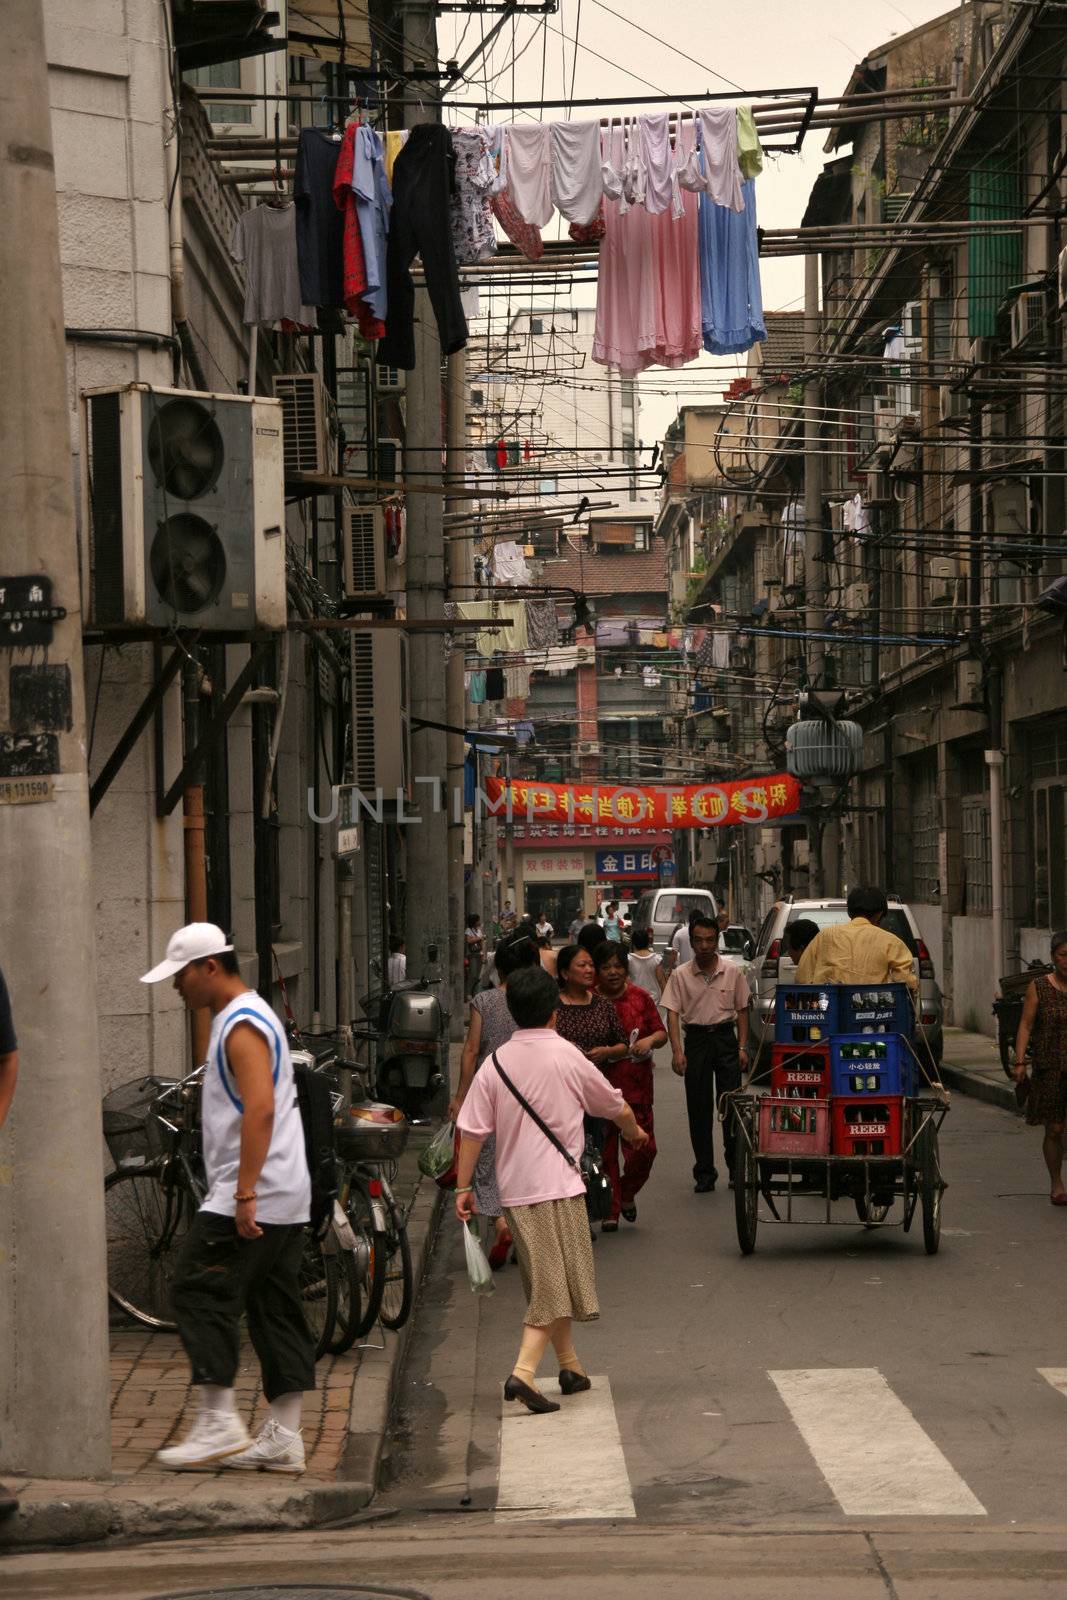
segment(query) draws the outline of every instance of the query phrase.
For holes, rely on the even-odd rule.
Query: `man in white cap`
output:
[[[180,929],[169,941],[165,960],[143,976],[142,983],[171,979],[189,1009],[207,1007],[214,1013],[201,1096],[202,1138],[208,1192],[189,1230],[171,1286],[172,1309],[198,1391],[198,1412],[186,1439],[157,1453],[158,1462],[174,1470],[197,1470],[217,1466],[298,1474],[306,1468],[300,1428],[303,1391],[315,1386],[314,1348],[303,1315],[299,1284],[304,1228],[310,1217],[310,1180],[288,1042],[274,1010],[242,981],[232,946],[217,925],[195,922]],[[235,1393],[242,1311],[260,1363],[269,1417],[254,1441],[237,1411]]]

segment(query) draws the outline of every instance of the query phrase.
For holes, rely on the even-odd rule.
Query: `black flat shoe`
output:
[[[619,1225],[617,1220],[605,1220],[601,1225],[601,1229],[602,1233],[611,1233],[618,1231]]]
[[[588,1375],[577,1373],[569,1369],[562,1369],[559,1374],[559,1386],[562,1394],[568,1396],[591,1389],[591,1381]]]
[[[636,1222],[637,1218],[637,1208],[635,1204],[631,1206],[621,1208],[621,1215],[624,1220],[632,1224]]]
[[[700,1179],[695,1182],[694,1187],[694,1193],[700,1194],[713,1192],[715,1188],[715,1179]]]
[[[553,1402],[512,1374],[506,1381],[504,1387],[504,1399],[509,1402],[519,1399],[532,1413],[547,1413],[560,1411],[559,1402]]]

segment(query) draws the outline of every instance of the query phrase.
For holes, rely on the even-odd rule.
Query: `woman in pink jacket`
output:
[[[558,1358],[560,1392],[567,1396],[591,1387],[573,1347],[572,1321],[592,1321],[599,1316],[590,1233],[579,1164],[585,1143],[584,1116],[613,1120],[626,1142],[638,1148],[648,1140],[622,1095],[582,1053],[554,1031],[559,985],[540,968],[525,968],[510,978],[506,999],[518,1031],[480,1066],[457,1121],[461,1139],[457,1170],[456,1212],[465,1225],[475,1212],[471,1179],[483,1140],[495,1132],[497,1179],[505,1217],[515,1242],[527,1302],[520,1351],[504,1387],[505,1400],[520,1400],[534,1413],[558,1411],[559,1405],[536,1389],[536,1370],[550,1341]]]

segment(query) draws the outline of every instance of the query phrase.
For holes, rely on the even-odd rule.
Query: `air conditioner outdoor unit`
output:
[[[886,504],[891,502],[892,494],[890,477],[887,472],[879,470],[867,472],[867,500],[869,504]]]
[[[890,445],[894,442],[898,425],[897,409],[894,401],[884,397],[874,397],[874,436],[876,446]]]
[[[954,600],[958,569],[954,560],[948,557],[934,556],[929,559],[927,588],[929,603],[933,605],[942,605],[951,604]]]
[[[600,752],[600,743],[596,740],[579,740],[577,744],[577,752],[580,757],[590,757],[599,756]]]
[[[395,801],[397,790],[410,796],[412,788],[410,749],[410,713],[407,635],[396,629],[356,629],[351,632],[351,696],[353,775],[356,786],[370,798],[380,789],[386,801]]]
[[[580,646],[576,647],[576,662],[579,666],[595,664],[595,648],[592,646]]]
[[[988,507],[992,534],[1005,537],[1026,537],[1029,533],[1029,494],[1026,484],[1020,481],[1008,481],[990,487]]]
[[[941,385],[939,389],[939,415],[941,423],[947,425],[965,424],[969,418],[969,405],[966,393],[949,385]]]
[[[403,370],[396,367],[377,364],[374,370],[377,390],[381,393],[402,391],[405,386],[405,374]]]
[[[274,395],[281,401],[284,431],[284,460],[286,473],[330,473],[336,470],[337,439],[338,433],[335,405],[317,372],[278,374],[274,380]]]
[[[1016,349],[1044,337],[1045,311],[1045,293],[1028,291],[1020,294],[1011,306],[1011,329],[1010,338],[1011,348]]]
[[[384,519],[380,506],[345,506],[343,513],[343,552],[344,595],[346,599],[384,599],[387,595]]]
[[[284,629],[287,622],[282,409],[276,400],[135,385],[87,392],[85,396],[84,504],[87,529],[86,620],[96,625],[179,626],[243,633],[254,628]]]
[[[403,441],[395,437],[386,437],[378,439],[375,452],[376,469],[375,476],[379,483],[396,484],[403,478]]]
[[[983,671],[981,661],[971,658],[965,658],[956,663],[956,705],[961,706],[971,706],[983,704]]]
[[[969,361],[971,365],[987,365],[992,362],[994,355],[994,342],[989,336],[982,336],[971,341],[969,352]]]

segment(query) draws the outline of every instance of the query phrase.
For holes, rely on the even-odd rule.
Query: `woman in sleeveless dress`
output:
[[[1043,1154],[1051,1178],[1051,1204],[1067,1207],[1067,1191],[1063,1183],[1064,1129],[1067,1118],[1067,931],[1054,934],[1050,945],[1053,971],[1028,985],[1015,1046],[1014,1076],[1018,1082],[1027,1077],[1026,1055],[1028,1044],[1032,1049],[1032,1081],[1026,1104],[1026,1122],[1031,1126],[1044,1126]]]

